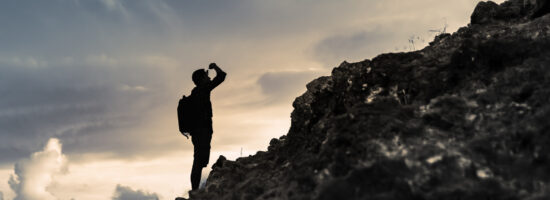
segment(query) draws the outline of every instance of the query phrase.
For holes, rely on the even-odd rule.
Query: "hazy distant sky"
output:
[[[210,165],[222,154],[231,159],[252,154],[259,150],[265,150],[271,138],[282,136],[288,131],[293,99],[305,91],[305,84],[316,77],[330,74],[331,69],[343,61],[353,62],[369,59],[380,53],[413,50],[409,38],[415,38],[414,49],[422,49],[445,24],[449,33],[466,24],[478,0],[294,0],[255,1],[251,0],[216,1],[158,0],[49,0],[4,0],[0,4],[0,198],[12,199],[17,195],[31,195],[32,191],[10,189],[10,175],[34,177],[38,174],[54,178],[40,183],[30,179],[11,186],[24,185],[37,191],[43,189],[55,199],[109,199],[124,195],[171,199],[188,191],[192,154],[192,143],[179,134],[176,119],[176,104],[181,95],[188,94],[193,87],[190,75],[195,69],[207,67],[210,62],[215,62],[229,74],[225,82],[213,91],[214,132]],[[39,168],[50,160],[56,161],[67,159],[53,168]]]

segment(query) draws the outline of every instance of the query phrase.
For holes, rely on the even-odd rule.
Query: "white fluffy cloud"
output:
[[[112,199],[113,200],[158,200],[159,198],[157,194],[155,193],[150,193],[140,190],[133,190],[132,188],[125,186],[117,185],[114,195]]]
[[[32,154],[30,158],[24,159],[16,163],[14,168],[15,176],[10,176],[9,184],[13,191],[15,192],[16,196],[13,200],[33,200],[37,199],[44,200],[52,200],[56,199],[48,190],[48,186],[52,183],[55,175],[66,172],[67,170],[67,160],[62,152],[62,146],[58,139],[54,138],[50,138],[43,150]]]

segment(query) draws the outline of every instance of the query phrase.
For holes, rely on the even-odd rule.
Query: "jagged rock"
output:
[[[535,18],[543,16],[549,13],[550,13],[550,1],[544,0],[530,0],[528,4],[534,7],[531,16],[533,18]]]
[[[491,1],[485,2],[482,1],[477,5],[472,15],[471,16],[471,24],[483,24],[490,23],[497,15],[500,8],[497,4]]]
[[[484,24],[495,23],[500,21],[504,23],[514,21],[521,20],[527,18],[533,19],[536,18],[541,17],[549,13],[550,13],[550,1],[546,0],[511,0],[498,5],[492,1],[484,2],[479,2],[471,16],[471,24]]]
[[[190,199],[432,199],[550,199],[550,103],[550,19],[547,0],[511,0],[499,5],[492,3],[480,3],[472,15],[471,25],[460,29],[455,33],[438,36],[428,47],[416,52],[382,54],[373,59],[355,63],[344,63],[333,69],[331,76],[321,77],[308,84],[306,93],[295,99],[290,130],[286,136],[270,141],[269,151],[231,161],[221,157],[214,165],[205,188],[190,194]]]

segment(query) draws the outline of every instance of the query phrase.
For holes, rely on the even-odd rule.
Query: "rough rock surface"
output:
[[[343,63],[332,71],[331,76],[318,78],[307,85],[307,92],[294,100],[291,127],[286,136],[271,140],[268,151],[231,161],[221,157],[213,166],[205,188],[190,194],[190,199],[433,199],[550,199],[550,18],[547,0],[510,0],[500,5],[490,2],[480,2],[472,15],[472,23],[452,34],[439,35],[428,47],[416,52],[383,54],[372,59],[356,63]]]

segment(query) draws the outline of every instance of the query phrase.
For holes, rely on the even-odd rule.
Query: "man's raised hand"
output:
[[[217,63],[211,63],[208,68],[210,69],[214,69],[218,67],[216,64]]]

